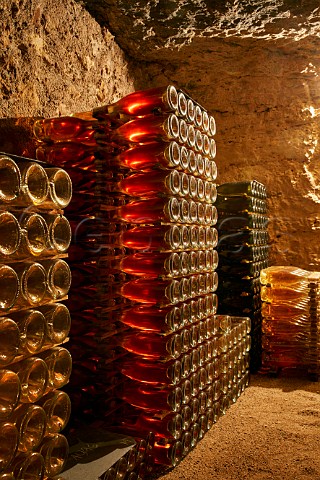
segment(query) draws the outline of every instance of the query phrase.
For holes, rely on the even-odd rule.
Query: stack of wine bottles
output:
[[[268,248],[266,190],[263,184],[253,181],[227,183],[217,186],[218,194],[216,203],[219,217],[218,227],[219,235],[219,243],[217,249],[219,253],[219,287],[218,291],[219,301],[219,313],[234,315],[241,315],[250,316],[252,323],[252,329],[251,334],[252,338],[251,361],[250,367],[252,372],[256,372],[261,367],[261,307],[259,275],[261,270],[268,266]]]
[[[130,227],[123,235],[123,244],[129,251],[121,263],[121,270],[134,278],[122,286],[122,295],[136,303],[121,314],[121,322],[131,329],[119,335],[119,343],[131,355],[121,361],[121,373],[127,377],[118,395],[128,404],[115,421],[122,432],[140,432],[145,436],[151,429],[156,435],[153,455],[156,462],[175,464],[178,458],[172,452],[184,429],[184,455],[213,422],[212,377],[208,379],[206,368],[212,356],[209,347],[213,336],[212,325],[217,303],[215,292],[217,285],[216,267],[218,259],[215,247],[217,240],[215,206],[216,190],[214,182],[216,176],[214,132],[214,119],[181,92],[170,86],[166,91],[167,114],[162,116],[147,116],[127,122],[115,131],[113,138],[127,146],[127,153],[141,173],[129,173],[123,182],[124,190],[131,198],[129,203],[121,208],[121,217]],[[165,158],[153,170],[140,164],[142,152]],[[182,408],[187,419],[182,430],[179,426]],[[168,424],[177,424],[177,432],[168,430]],[[97,113],[100,119],[104,118],[101,108]],[[132,147],[132,143],[139,143],[138,147]],[[198,409],[201,398],[201,415]]]
[[[70,327],[70,316],[68,308],[61,302],[66,298],[71,282],[70,268],[64,259],[71,240],[71,228],[62,210],[70,203],[72,192],[71,181],[66,172],[59,168],[45,168],[35,161],[0,154],[0,423],[0,472],[17,480],[50,477],[61,472],[68,455],[68,443],[64,435],[60,433],[68,421],[71,403],[67,394],[58,389],[66,384],[71,372],[71,355],[61,344],[67,339]]]
[[[130,384],[124,372],[126,363],[119,361],[143,346],[142,329],[148,331],[146,340],[154,345],[155,353],[148,365],[157,369],[156,357],[165,362],[175,358],[191,347],[191,334],[194,348],[204,342],[206,320],[216,312],[216,297],[217,277],[214,271],[217,264],[217,254],[214,248],[217,242],[216,221],[216,210],[213,205],[216,195],[215,180],[217,172],[215,163],[214,118],[172,85],[163,89],[154,89],[129,95],[114,105],[95,109],[91,114],[82,113],[71,117],[37,121],[34,127],[36,137],[42,142],[37,151],[38,158],[67,168],[74,182],[75,195],[68,211],[73,224],[76,242],[70,249],[75,290],[70,295],[69,307],[75,313],[71,335],[74,367],[78,374],[73,376],[75,406],[89,418],[102,417],[112,425],[119,416],[119,409],[124,405],[121,383]],[[143,360],[138,351],[131,356],[130,362]],[[131,327],[138,331],[123,335]],[[166,363],[161,371],[165,378]],[[96,374],[93,386],[91,372]],[[171,341],[172,352],[166,350]],[[94,397],[94,402],[83,402]]]
[[[152,456],[157,463],[175,464],[199,439],[225,409],[232,396],[231,368],[239,393],[247,381],[247,350],[249,341],[242,327],[234,327],[233,331],[243,330],[235,345],[229,316],[216,317],[217,303],[217,251],[216,209],[213,204],[216,198],[215,119],[183,92],[170,87],[135,92],[116,103],[72,116],[36,121],[34,130],[39,143],[37,154],[39,159],[66,168],[73,180],[75,196],[67,211],[75,234],[69,256],[72,263],[74,288],[69,295],[69,307],[72,312],[71,349],[74,362],[74,374],[69,385],[75,413],[96,427],[111,428],[133,436],[140,442],[152,432],[156,434]],[[139,469],[139,474],[151,464],[149,449],[148,458]],[[137,471],[129,466],[125,477],[135,478]],[[234,351],[227,363],[224,358],[231,344]],[[111,472],[130,463],[122,460]]]
[[[174,466],[190,451],[227,409],[241,394],[248,384],[249,353],[251,342],[250,332],[251,322],[249,318],[215,315],[207,320],[205,339],[195,348],[186,347],[184,343],[186,336],[182,336],[182,348],[186,353],[177,357],[172,356],[170,361],[162,361],[157,364],[152,362],[152,342],[148,353],[148,346],[136,348],[134,355],[141,357],[134,362],[128,360],[123,366],[123,371],[132,380],[124,385],[123,396],[131,406],[126,408],[125,413],[118,421],[118,426],[112,427],[119,432],[138,432],[146,434],[151,430],[155,435],[153,454],[156,463]],[[172,343],[167,344],[168,352],[172,350]],[[194,329],[190,329],[191,339]],[[147,332],[143,339],[147,342]],[[132,331],[131,338],[136,334]]]
[[[136,443],[129,451],[106,470],[102,477],[105,480],[114,480],[118,479],[135,480],[146,479],[150,478],[150,475],[154,468],[154,459],[152,453],[154,445],[154,434],[150,431],[145,438],[137,439]],[[108,435],[110,435],[109,431]]]
[[[262,313],[263,317],[262,322],[263,338],[262,342],[263,350],[263,370],[275,373],[284,368],[299,368],[306,369],[310,374],[318,376],[320,367],[319,358],[319,311],[318,307],[319,299],[319,273],[311,272],[292,266],[274,266],[261,271],[261,283]]]

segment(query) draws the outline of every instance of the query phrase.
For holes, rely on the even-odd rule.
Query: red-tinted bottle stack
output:
[[[1,153],[0,158],[0,420],[0,473],[13,474],[15,479],[39,479],[59,474],[64,467],[68,454],[68,443],[66,437],[60,433],[67,423],[70,415],[71,404],[68,395],[60,389],[68,382],[72,367],[71,356],[63,344],[67,339],[70,327],[70,313],[65,304],[71,281],[71,271],[66,261],[67,252],[71,239],[71,227],[63,211],[71,199],[72,187],[70,178],[63,169],[43,167],[37,162]]]
[[[183,92],[170,86],[131,94],[112,105],[96,108],[92,113],[35,122],[35,134],[42,143],[38,149],[38,158],[67,167],[74,182],[75,195],[69,210],[75,240],[70,251],[72,263],[74,288],[70,296],[69,306],[73,313],[72,346],[75,373],[71,382],[74,409],[89,421],[96,420],[95,424],[143,439],[152,431],[156,436],[152,456],[157,463],[174,465],[192,448],[248,383],[248,358],[250,322],[246,319],[215,315],[217,308],[217,232],[215,228],[217,213],[214,204],[216,198],[215,123],[213,116]],[[138,475],[151,468],[149,459]]]

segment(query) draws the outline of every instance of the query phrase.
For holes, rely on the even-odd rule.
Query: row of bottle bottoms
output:
[[[111,249],[117,254],[114,256],[104,256],[103,263],[104,267],[109,269],[110,273],[116,270],[121,270],[126,273],[138,276],[144,276],[157,277],[161,276],[176,277],[198,273],[210,272],[216,269],[220,258],[220,265],[228,265],[232,266],[250,263],[258,263],[267,260],[268,256],[268,246],[261,246],[257,247],[244,247],[235,252],[219,250],[219,253],[213,249],[165,252],[152,251],[127,255],[125,248]],[[70,256],[71,260],[75,259],[75,255],[80,248],[71,249]],[[99,251],[100,255],[105,252],[102,248]],[[77,272],[75,272],[73,277],[77,278]]]
[[[204,179],[173,169],[168,170],[154,170],[124,175],[120,173],[113,174],[114,178],[110,179],[111,173],[100,174],[96,173],[70,170],[70,176],[73,182],[74,189],[78,194],[85,195],[94,193],[97,198],[114,194],[125,194],[133,197],[146,198],[169,195],[175,195],[181,197],[187,197],[201,202],[214,203],[217,197],[217,193],[216,186],[211,179]]]
[[[212,249],[216,247],[218,243],[218,232],[214,227],[198,225],[183,225],[179,224],[135,226],[131,228],[124,224],[106,223],[98,217],[89,217],[77,222],[70,222],[74,231],[74,242],[78,245],[91,247],[91,244],[110,247],[110,252],[107,256],[117,256],[126,253],[126,250],[117,250],[117,247],[129,248],[133,250],[154,251],[162,251],[197,250]],[[97,237],[97,242],[93,242],[93,237],[95,233]]]
[[[265,215],[243,211],[237,213],[233,212],[226,212],[219,209],[219,218],[217,223],[217,227],[221,236],[230,234],[230,232],[234,233],[238,233],[240,231],[244,231],[248,232],[248,234],[254,230],[264,230],[268,227],[269,218]]]
[[[231,213],[249,212],[254,213],[263,214],[267,213],[267,205],[265,200],[259,198],[247,196],[238,196],[230,197],[222,196],[218,194],[216,200],[216,206],[219,211]]]
[[[155,115],[171,112],[191,123],[194,123],[195,126],[211,136],[215,135],[216,129],[214,117],[202,106],[188,95],[185,91],[178,89],[173,85],[163,86],[134,92],[127,95],[116,102],[115,103],[94,108],[92,112],[86,113],[100,120],[104,120],[124,122],[131,118],[154,114]]]
[[[180,303],[176,305],[163,308],[158,308],[147,304],[141,305],[136,305],[130,308],[125,309],[113,314],[112,320],[139,330],[148,330],[148,332],[169,333],[205,320],[207,324],[204,328],[215,336],[219,330],[219,319],[215,316],[218,304],[218,299],[217,295],[213,293],[198,297],[189,301]]]
[[[105,395],[107,390],[109,397],[120,396],[123,392],[115,387],[123,385],[124,379],[123,375],[137,381],[147,384],[163,384],[169,386],[177,386],[180,382],[184,382],[185,387],[189,388],[192,381],[192,391],[196,392],[200,381],[204,389],[206,382],[210,384],[224,374],[228,373],[225,369],[232,368],[234,375],[246,368],[248,349],[250,345],[250,338],[245,339],[239,346],[230,348],[230,352],[221,350],[218,339],[213,338],[186,350],[187,343],[183,343],[184,353],[178,357],[167,352],[161,356],[160,347],[153,357],[148,357],[145,350],[138,344],[139,336],[134,344],[125,345],[129,350],[124,355],[124,348],[119,356],[113,355],[111,363],[107,362],[104,353],[98,345],[95,355],[88,348],[88,359],[81,357],[81,351],[77,357],[77,351],[70,347],[74,360],[74,365],[77,376],[72,376],[70,387],[84,387],[91,383],[90,376],[93,372],[96,377],[97,381],[94,391],[103,389],[100,393]],[[137,351],[132,354],[127,353],[132,349]],[[82,381],[85,375],[89,376],[86,381]],[[165,356],[169,360],[164,360]]]
[[[241,230],[232,233],[228,232],[218,237],[218,232],[215,227],[199,225],[186,225],[178,224],[133,226],[106,222],[102,217],[84,217],[80,220],[70,221],[74,232],[74,243],[83,247],[97,245],[111,248],[108,256],[116,256],[122,253],[120,249],[118,254],[116,250],[111,251],[112,247],[125,247],[133,250],[154,251],[200,250],[217,247],[222,252],[226,250],[234,254],[255,251],[255,247],[264,247],[267,251],[268,234],[266,230]],[[127,253],[124,249],[122,254]],[[95,233],[97,238],[93,239]]]
[[[224,332],[219,338],[217,351],[212,351],[212,355],[219,354],[212,361],[205,363],[203,367],[197,368],[196,363],[191,363],[190,367],[194,372],[174,387],[165,389],[132,380],[131,384],[124,384],[122,398],[127,402],[142,410],[134,425],[129,424],[125,415],[122,424],[124,430],[129,427],[129,431],[135,429],[145,435],[152,424],[156,437],[155,449],[153,453],[156,463],[175,465],[202,437],[229,405],[236,400],[243,390],[248,380],[247,374],[249,345],[247,342],[248,326],[250,330],[250,320],[244,318],[242,325],[239,319],[232,319],[226,316],[217,316],[216,319],[220,321],[220,326]],[[124,365],[122,372],[130,378],[134,377],[132,365],[129,359]],[[156,417],[159,410],[172,412]],[[176,455],[176,447],[181,447],[180,454]]]
[[[205,327],[199,324],[199,328],[217,333],[217,322],[215,317],[211,318],[216,314],[218,302],[216,294],[208,294],[196,298],[189,301],[180,303],[176,305],[160,308],[146,304],[138,305],[134,305],[130,307],[100,313],[93,310],[84,310],[80,312],[75,311],[73,316],[72,331],[72,335],[79,338],[79,346],[81,343],[81,336],[87,333],[93,339],[104,338],[111,334],[124,331],[129,327],[135,328],[138,330],[148,330],[149,332],[166,333],[174,332],[182,328],[191,326],[199,321],[208,323]],[[81,346],[77,356],[82,356]]]
[[[153,387],[165,386],[170,389],[176,386],[188,396],[191,390],[193,396],[210,385],[215,384],[207,393],[214,394],[215,399],[219,398],[221,384],[225,385],[232,377],[240,376],[246,371],[248,360],[248,349],[250,345],[250,337],[237,345],[223,352],[215,339],[194,347],[185,352],[177,358],[170,358],[168,353],[165,354],[169,360],[163,361],[164,356],[160,357],[158,348],[158,357],[148,357],[142,349],[137,348],[135,354],[123,355],[117,359],[114,359],[115,363],[106,363],[104,358],[99,356],[99,351],[94,357],[90,354],[88,359],[75,357],[74,366],[77,376],[71,379],[70,388],[77,387],[85,388],[90,380],[90,374],[94,373],[96,380],[96,388],[97,396],[104,395],[121,398],[124,390],[125,377],[132,379],[135,387],[143,384],[146,389],[150,389],[149,394],[156,393],[159,389]],[[89,377],[85,382],[81,381],[86,373]]]
[[[118,364],[123,374],[135,380],[125,382],[120,389],[116,387],[115,395],[140,408],[153,411],[164,410],[180,411],[183,405],[189,404],[193,398],[201,396],[203,405],[209,406],[213,402],[219,399],[223,392],[228,392],[232,386],[232,382],[239,382],[248,368],[248,351],[250,347],[250,338],[247,333],[247,328],[238,325],[236,329],[232,329],[228,334],[222,335],[210,342],[206,342],[173,362],[159,364],[157,359],[143,358],[143,351],[139,351],[135,356],[123,361],[119,360]],[[106,377],[105,373],[102,366],[102,376]],[[143,347],[142,340],[139,346]],[[159,382],[168,386],[159,385]]]
[[[256,262],[262,261],[268,259],[269,249],[269,245],[261,245],[257,246],[253,245],[248,246],[244,245],[240,245],[235,248],[228,248],[222,247],[218,245],[217,247],[219,254],[219,258],[221,259],[221,263],[226,264],[233,264],[237,262],[239,263]]]
[[[259,277],[252,279],[241,279],[233,277],[219,275],[219,290],[223,291],[229,296],[238,296],[260,295],[261,289],[261,285]]]
[[[184,327],[174,333],[162,336],[157,333],[141,331],[126,332],[120,337],[112,339],[112,341],[118,342],[123,348],[132,353],[156,359],[160,361],[166,361],[170,359],[178,358],[182,352],[186,353],[191,349],[201,344],[205,341],[211,341],[211,348],[216,352],[214,356],[220,351],[224,352],[228,344],[231,349],[231,346],[239,340],[233,336],[237,333],[227,333],[219,337],[215,337],[214,332],[214,318],[210,317],[207,319],[193,324],[188,327]],[[246,341],[249,342],[249,336]],[[149,344],[145,345],[146,341]]]
[[[189,174],[204,181],[215,181],[217,177],[217,167],[215,161],[175,142],[153,142],[133,146],[125,149],[116,155],[110,152],[108,147],[94,146],[90,147],[79,143],[69,141],[50,144],[40,144],[36,152],[38,160],[62,167],[67,169],[71,177],[76,190],[81,191],[85,188],[98,186],[102,187],[105,182],[119,183],[127,176],[128,172],[132,174],[139,172],[150,173],[155,170],[160,174],[162,169],[168,173],[172,168],[181,173]]]
[[[206,412],[199,417],[197,421],[193,423],[187,431],[183,432],[180,439],[168,441],[167,439],[161,440],[155,443],[153,453],[155,463],[170,466],[176,466],[204,436],[206,433],[221,416],[225,414],[228,408],[234,403],[235,403],[248,385],[249,381],[249,375],[247,372],[237,384],[233,386],[228,393],[222,395],[218,401],[214,402],[213,407],[206,409]]]
[[[18,434],[15,426],[9,423],[5,423],[2,427],[1,436],[0,435],[3,459],[2,464],[3,467],[1,475],[6,479],[23,480],[27,478],[48,478],[61,473],[67,460],[69,449],[68,442],[65,436],[61,434],[52,434],[44,436],[42,441],[34,451],[24,452],[19,452],[13,456],[16,447]]]
[[[64,304],[58,303],[43,305],[34,309],[21,311],[5,316],[0,317],[0,366],[3,367],[25,356],[33,355],[45,349],[64,342],[67,338],[70,330],[71,324],[70,312]]]
[[[159,409],[157,410],[150,401],[146,407],[141,407],[141,402],[139,402],[139,391],[136,389],[131,395],[132,385],[129,384],[125,389],[124,398],[128,397],[128,402],[136,409],[132,419],[129,418],[130,410],[127,404],[117,411],[118,421],[122,426],[124,431],[127,427],[127,433],[134,430],[141,435],[147,435],[148,431],[153,431],[158,439],[162,438],[169,439],[180,439],[184,431],[189,430],[193,423],[199,420],[203,414],[207,412],[212,414],[212,409],[229,393],[235,402],[242,389],[243,383],[247,376],[247,369],[243,372],[239,371],[234,374],[231,370],[225,375],[221,375],[221,379],[216,380],[211,385],[207,385],[203,388],[201,384],[196,390],[196,395],[188,380],[181,384],[181,386],[174,389],[165,389],[164,394],[168,394],[168,402],[162,401],[162,389],[159,395],[160,400]],[[153,391],[149,388],[141,386],[140,389],[143,395],[151,395],[155,402]],[[164,406],[166,410],[160,411],[160,405]],[[173,409],[169,406],[173,405]]]
[[[125,256],[120,260],[110,261],[110,272],[114,269],[119,269],[126,273],[137,276],[160,277],[178,277],[200,273],[209,273],[216,269],[218,264],[218,254],[216,250],[208,249],[185,252],[151,252],[137,253]]]
[[[251,280],[259,277],[261,270],[268,267],[268,260],[267,258],[263,260],[256,262],[249,262],[241,263],[236,261],[232,264],[223,264],[219,265],[218,273],[219,271],[219,277],[223,278],[227,280],[232,276],[236,277],[239,281],[244,280]]]
[[[233,374],[232,370],[226,375],[222,375],[222,380],[217,380],[211,385],[203,389],[198,390],[196,395],[192,396],[192,388],[188,394],[188,381],[183,387],[182,394],[180,397],[178,389],[169,393],[169,399],[175,399],[169,404],[175,407],[181,403],[181,407],[176,410],[171,410],[171,414],[167,409],[167,415],[163,412],[158,416],[156,410],[142,408],[138,406],[141,413],[133,426],[127,423],[128,415],[123,415],[123,432],[127,431],[129,435],[134,429],[142,435],[146,434],[152,424],[156,439],[158,445],[167,445],[167,453],[178,440],[182,441],[190,436],[185,432],[190,432],[194,437],[193,447],[212,426],[233,402],[234,403],[244,390],[248,383],[248,370],[243,373]],[[155,462],[171,465],[175,463],[171,456],[159,455],[157,447],[154,452]],[[136,392],[134,396],[129,396],[130,402],[139,403],[139,396]],[[149,394],[149,389],[141,387],[142,390]],[[170,421],[173,417],[174,421]]]
[[[198,296],[215,292],[218,285],[218,277],[216,272],[211,273],[197,274],[179,279],[167,279],[141,278],[127,282],[121,287],[121,294],[128,299],[142,303],[147,303],[162,306],[166,306],[170,304],[175,304]]]
[[[5,261],[18,260],[22,260],[28,257],[35,257],[59,255],[66,252],[71,242],[72,233],[70,224],[66,217],[60,214],[39,214],[34,212],[24,211],[0,211],[0,255]]]
[[[220,399],[213,402],[211,407],[203,408],[203,402],[196,397],[191,400],[192,408],[188,405],[184,405],[180,413],[169,413],[164,417],[149,416],[150,414],[142,412],[136,420],[136,426],[125,425],[112,428],[117,431],[126,431],[131,432],[135,431],[135,437],[138,437],[138,445],[146,440],[140,440],[144,435],[149,445],[150,441],[150,433],[144,434],[148,428],[152,430],[156,428],[158,436],[152,440],[150,447],[150,456],[144,464],[142,475],[148,475],[152,470],[153,462],[164,465],[173,466],[177,465],[197,444],[202,439],[205,434],[237,399],[248,385],[248,373],[245,373],[238,385],[231,390],[226,394],[221,395]],[[137,480],[137,474],[134,472],[136,463],[131,460],[130,452],[128,454],[107,470],[103,477],[107,480],[113,480],[118,471],[122,472],[128,476],[124,477],[129,480]],[[106,425],[106,429],[111,428]]]
[[[218,186],[218,193],[220,197],[226,197],[226,201],[229,201],[230,198],[235,197],[247,196],[252,197],[263,199],[265,200],[267,198],[267,194],[266,187],[261,183],[255,180],[250,181],[230,182],[222,184]]]
[[[156,384],[163,383],[167,385],[176,385],[182,380],[186,380],[194,374],[193,381],[197,385],[200,377],[204,389],[206,383],[210,384],[213,380],[237,365],[242,365],[241,370],[246,367],[244,361],[250,349],[250,319],[245,319],[245,325],[236,325],[229,331],[217,334],[217,324],[222,316],[215,316],[214,318],[210,317],[206,322],[199,322],[188,328],[182,328],[179,333],[164,336],[149,332],[138,331],[126,332],[122,335],[109,337],[102,340],[103,346],[108,349],[109,343],[121,345],[131,355],[118,359],[115,364],[106,365],[103,360],[99,358],[99,344],[94,356],[90,354],[84,359],[80,342],[79,355],[75,354],[71,345],[72,354],[75,359],[75,365],[82,367],[93,373],[101,380],[117,369],[124,375],[134,380],[149,384]],[[224,323],[229,317],[223,316]],[[77,377],[71,381],[77,383]]]
[[[0,264],[0,309],[4,312],[12,308],[24,308],[50,302],[63,298],[68,293],[71,283],[71,272],[69,266],[62,258],[44,260],[37,262],[21,262],[10,264]]]
[[[79,310],[74,302],[80,291],[84,297],[79,299],[79,305],[83,303],[86,299],[90,301],[94,299],[96,295],[99,295],[101,307],[113,300],[117,303],[121,298],[143,303],[147,303],[163,307],[172,304],[176,304],[196,297],[216,292],[218,282],[218,277],[216,272],[209,272],[211,273],[194,274],[184,277],[166,277],[162,278],[154,277],[143,277],[128,281],[122,280],[116,283],[113,282],[107,283],[102,282],[97,284],[80,285],[77,290],[77,294],[72,290],[70,291],[68,304],[72,303],[76,311]],[[77,275],[75,275],[76,282],[77,284]],[[82,276],[79,281],[83,280]]]
[[[219,287],[217,291],[221,313],[248,315],[252,321],[252,329],[251,333],[252,345],[250,356],[250,370],[256,372],[261,366],[261,309],[262,305],[261,298],[260,271],[268,266],[268,256],[269,252],[267,226],[268,222],[268,217],[264,215],[267,211],[266,197],[267,193],[264,185],[254,180],[249,182],[235,182],[223,184],[217,187],[218,195],[216,204],[219,212],[219,220],[217,226],[220,242],[217,247],[219,254]]]
[[[133,250],[154,251],[162,251],[197,250],[212,249],[216,247],[218,242],[218,234],[216,229],[210,226],[196,225],[182,225],[178,224],[156,225],[129,226],[124,224],[107,223],[98,217],[84,217],[80,220],[70,222],[74,232],[74,242],[69,249],[71,257],[75,257],[77,252],[85,249],[93,254],[97,253],[101,256],[118,257],[127,253],[126,247]]]
[[[159,412],[172,412],[182,413],[190,410],[199,414],[207,408],[211,408],[214,402],[220,400],[222,395],[226,394],[236,385],[240,385],[249,365],[248,356],[235,364],[224,373],[220,373],[219,377],[210,379],[207,374],[207,370],[210,370],[208,364],[191,374],[185,379],[174,385],[162,384],[157,386],[139,381],[122,380],[122,382],[112,386],[112,388],[108,388],[108,380],[105,385],[102,380],[98,384],[98,393],[94,395],[84,409],[75,407],[74,412],[86,416],[90,413],[90,417],[97,418],[111,419],[117,423],[120,418],[126,418],[126,411],[124,407],[126,403],[136,407],[140,411],[148,412],[152,416],[157,416]],[[91,390],[89,385],[83,384],[81,390],[84,395]],[[72,399],[73,397],[73,388],[78,391],[77,385],[71,385],[67,388]],[[107,407],[108,401],[112,400],[112,406],[115,411]],[[96,398],[96,408],[90,404]],[[189,409],[184,409],[187,404]],[[153,428],[154,433],[159,433]]]
[[[39,163],[27,161],[21,161],[17,162],[6,155],[0,155],[0,201],[7,206],[14,207],[34,207],[41,210],[64,209],[70,203],[72,195],[72,185],[71,180],[66,171],[60,168],[44,168]]]
[[[1,346],[0,365],[1,442],[0,471],[9,478],[17,479],[50,477],[61,472],[68,456],[68,442],[60,432],[65,427],[70,415],[71,403],[67,393],[56,390],[67,383],[71,372],[71,355],[65,348],[58,346],[67,339],[70,328],[70,313],[65,305],[53,302],[66,296],[71,284],[71,273],[67,263],[57,256],[65,254],[71,241],[71,226],[61,212],[71,201],[72,189],[71,180],[67,172],[59,168],[45,168],[34,161],[16,160],[7,155],[0,155],[0,253],[2,260],[0,267],[0,310],[0,342]]]
[[[190,418],[191,411],[194,422],[208,408],[210,408],[236,385],[240,386],[248,370],[249,364],[248,352],[239,359],[235,359],[233,350],[205,362],[202,356],[202,367],[187,362],[188,358],[197,359],[197,349],[194,349],[191,356],[185,355],[172,363],[162,364],[142,359],[132,358],[130,367],[128,358],[118,359],[118,368],[123,364],[123,377],[115,368],[113,382],[108,375],[103,378],[103,373],[97,375],[97,380],[94,387],[88,378],[89,370],[86,377],[83,377],[86,371],[85,367],[80,368],[80,361],[75,363],[75,369],[76,375],[85,378],[85,382],[72,377],[68,389],[72,401],[74,413],[82,418],[86,417],[90,421],[95,418],[102,419],[111,426],[118,423],[120,418],[128,418],[128,404],[135,406],[139,415],[145,413],[150,417],[164,416],[164,412],[176,411],[184,418]],[[155,377],[151,378],[153,366],[155,371]],[[125,380],[124,376],[138,380]],[[135,364],[137,372],[133,374]],[[79,397],[79,387],[82,391]],[[164,409],[160,416],[160,409]],[[94,408],[91,407],[94,400]]]
[[[219,240],[218,244],[220,250],[226,249],[230,249],[235,251],[241,248],[239,247],[260,246],[268,244],[269,240],[269,236],[266,229],[257,230],[259,229],[243,230],[239,230],[234,232],[222,231],[219,225]]]
[[[154,467],[154,459],[152,453],[155,441],[153,432],[149,432],[144,438],[136,438],[136,444],[122,457],[104,472],[102,476],[103,480],[113,480],[118,477],[127,480],[135,480],[148,478],[147,475],[150,475]],[[103,428],[104,431],[108,431],[108,428]],[[92,427],[97,426],[94,423]],[[100,423],[97,424],[100,428]]]
[[[27,454],[33,451],[39,451],[46,459],[46,475],[58,474],[62,468],[68,453],[68,444],[65,438],[60,433],[65,427],[69,420],[71,409],[71,402],[69,397],[65,391],[56,390],[52,390],[35,403],[19,403],[15,405],[12,403],[10,413],[1,419],[1,450],[0,471],[16,469],[11,464],[12,460],[18,455],[18,460],[21,453]],[[49,448],[57,455],[58,451],[61,457],[57,465],[55,465],[55,459],[49,459]],[[6,384],[9,385],[10,372],[1,371],[1,374],[6,376]]]
[[[237,322],[237,317],[213,315],[202,321],[193,320],[194,323],[186,327],[181,327],[179,331],[170,335],[160,335],[155,332],[139,330],[125,331],[120,335],[108,335],[99,340],[94,338],[90,329],[89,333],[88,344],[86,335],[74,336],[75,340],[70,347],[75,364],[99,376],[115,378],[115,366],[125,368],[129,377],[146,382],[157,383],[175,384],[183,378],[187,378],[192,373],[217,357],[223,354],[241,342],[242,350],[234,349],[234,359],[241,359],[246,353],[250,346],[250,341],[248,337],[250,330],[250,319],[246,317],[241,325],[234,325],[230,331],[230,321]],[[137,305],[132,315],[129,308],[129,319],[123,318],[130,324],[135,315],[140,313],[147,314]],[[114,350],[111,357],[116,362],[109,365],[105,362],[104,353],[110,350]],[[117,345],[122,347],[122,353],[116,360],[115,349]],[[218,361],[215,365],[210,366],[209,370],[214,367],[217,375],[220,373]],[[127,358],[123,356],[124,349],[131,354]],[[78,376],[71,380],[77,383]],[[84,350],[89,353],[84,357]],[[164,363],[159,365],[159,359]],[[213,375],[209,374],[209,379]]]
[[[33,126],[33,130],[36,140],[42,142],[62,142],[71,141],[93,146],[97,144],[102,145],[115,144],[118,146],[127,146],[133,144],[144,144],[157,141],[162,142],[174,141],[181,145],[185,146],[200,154],[212,159],[216,157],[216,144],[213,136],[209,133],[202,132],[191,124],[187,124],[185,120],[177,117],[175,114],[166,114],[159,116],[151,115],[135,119],[115,128],[110,129],[107,122],[98,122],[95,120],[85,120],[74,117],[62,117],[36,120]]]
[[[32,403],[37,401],[50,390],[60,388],[68,382],[71,373],[72,363],[71,355],[68,350],[61,346],[55,346],[38,353],[34,356],[29,357],[9,365],[4,369],[0,369],[1,377],[1,385],[6,393],[1,399],[2,407],[1,414],[1,418],[5,418],[7,414],[10,414],[19,401],[23,403]]]
[[[154,198],[128,202],[124,198],[120,206],[116,205],[100,204],[94,203],[94,197],[91,198],[77,203],[77,209],[75,203],[68,211],[68,218],[72,220],[84,219],[84,215],[94,215],[106,222],[122,222],[134,224],[153,224],[170,223],[189,224],[214,226],[217,221],[217,210],[214,205],[185,199],[179,199],[175,197],[165,198]],[[76,201],[77,196],[73,195]],[[113,204],[116,199],[112,199]],[[79,210],[81,214],[79,219]]]

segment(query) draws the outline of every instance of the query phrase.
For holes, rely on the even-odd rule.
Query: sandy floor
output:
[[[204,437],[195,448],[179,465],[160,476],[161,480],[205,480],[209,479],[220,480],[320,480],[320,383],[292,377],[271,378],[258,375],[253,375],[250,385],[238,400]]]

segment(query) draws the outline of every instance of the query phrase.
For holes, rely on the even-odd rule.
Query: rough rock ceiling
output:
[[[179,55],[180,47],[200,42],[203,47],[206,39],[208,45],[212,44],[212,38],[232,38],[236,42],[246,39],[264,40],[270,42],[275,41],[279,44],[293,42],[320,35],[320,8],[318,0],[236,0],[230,1],[216,0],[141,0],[133,2],[129,0],[85,0],[88,9],[101,24],[107,25],[115,36],[119,45],[133,57],[149,61],[160,60]]]

